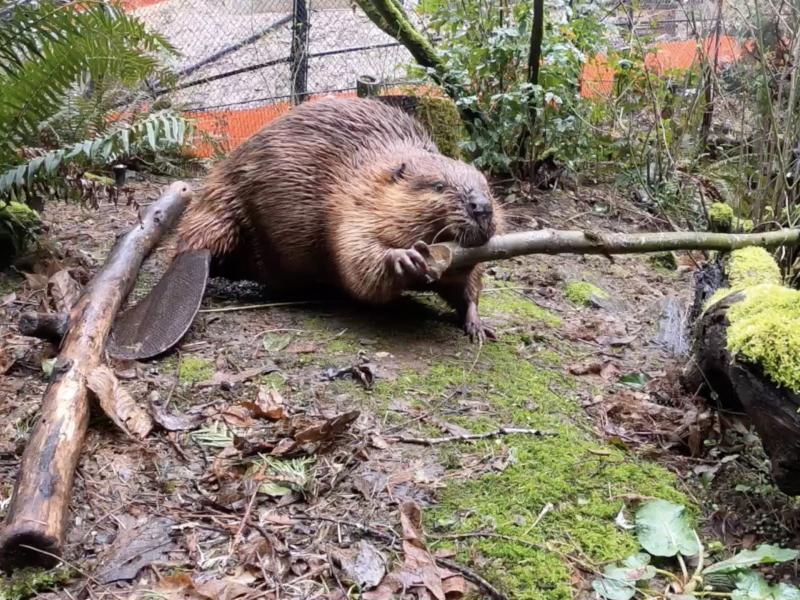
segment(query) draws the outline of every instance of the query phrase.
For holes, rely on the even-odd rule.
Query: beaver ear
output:
[[[391,170],[390,179],[394,183],[395,183],[404,178],[406,173],[406,168],[407,166],[405,162],[404,162],[399,165],[395,167]]]

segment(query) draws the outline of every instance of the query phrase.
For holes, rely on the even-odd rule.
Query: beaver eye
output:
[[[438,182],[434,184],[434,190],[438,193],[439,193],[443,192],[445,188],[445,184],[441,182]]]

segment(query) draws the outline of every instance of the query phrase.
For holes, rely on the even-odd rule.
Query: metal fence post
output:
[[[301,103],[306,99],[308,91],[307,85],[308,73],[309,18],[307,0],[293,0],[293,23],[290,58],[292,87],[291,91],[292,103],[297,104]]]

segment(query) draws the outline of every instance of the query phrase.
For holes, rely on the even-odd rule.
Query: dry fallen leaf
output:
[[[204,417],[197,415],[176,415],[168,413],[165,407],[159,404],[158,399],[158,394],[155,392],[148,397],[148,405],[150,414],[155,422],[167,431],[185,431],[195,429],[202,421]]]
[[[312,341],[293,341],[286,347],[285,351],[289,353],[301,354],[304,353],[314,353],[317,349],[317,344]]]
[[[0,374],[4,374],[8,373],[16,362],[16,358],[14,354],[11,349],[3,347],[5,348],[0,348]]]
[[[152,418],[145,410],[138,406],[131,396],[122,386],[110,368],[105,365],[100,365],[90,372],[87,381],[88,387],[96,396],[102,409],[111,420],[121,429],[131,437],[145,438],[153,428]]]
[[[382,580],[386,572],[386,559],[373,545],[361,539],[353,548],[336,550],[333,554],[333,559],[338,565],[347,581],[354,584],[358,585],[360,589],[366,590],[375,588]]]
[[[129,515],[122,515],[117,519],[120,525],[115,541],[105,550],[94,578],[101,583],[105,584],[117,581],[133,580],[141,569],[162,558],[176,547],[170,536],[170,527],[176,523],[169,518],[159,517],[149,520],[137,520]]]
[[[386,600],[397,597],[399,591],[414,590],[420,598],[435,598],[435,600],[455,600],[462,597],[466,590],[466,583],[461,575],[438,566],[434,558],[425,546],[421,522],[421,512],[419,507],[414,501],[405,501],[400,508],[400,515],[403,534],[403,544],[404,564],[388,574],[375,590],[363,594],[363,600]]]
[[[232,427],[246,428],[252,426],[253,422],[251,416],[250,410],[243,405],[227,407],[221,415],[226,424]]]
[[[599,360],[595,359],[591,359],[577,364],[571,365],[567,368],[569,373],[575,375],[579,375],[596,374],[600,373],[603,367],[603,363]]]
[[[220,386],[224,388],[230,388],[235,385],[240,384],[259,375],[278,371],[278,367],[270,360],[261,365],[235,373],[223,371],[217,371],[211,379],[198,383],[198,387],[211,387]]]
[[[600,372],[601,378],[606,382],[615,382],[619,379],[620,371],[620,367],[617,363],[613,362],[608,362],[604,364]]]
[[[72,277],[67,269],[62,269],[50,277],[47,283],[47,293],[51,300],[53,307],[57,312],[64,313],[68,313],[72,307],[81,295],[81,286]]]
[[[255,577],[247,572],[223,578],[208,578],[202,580],[198,577],[194,578],[185,572],[160,578],[157,584],[144,586],[127,596],[128,600],[143,600],[156,597],[162,600],[235,600],[256,593],[256,589],[250,586],[255,582]],[[264,599],[273,599],[273,595],[260,593],[257,598]]]
[[[282,419],[285,415],[283,403],[283,398],[279,392],[266,386],[260,386],[258,392],[257,398],[255,402],[243,402],[242,405],[248,409],[252,417],[258,419],[266,419],[276,421]]]

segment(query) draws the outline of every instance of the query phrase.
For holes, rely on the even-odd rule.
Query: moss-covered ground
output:
[[[577,400],[576,382],[566,375],[563,362],[572,350],[557,339],[561,320],[518,293],[502,289],[484,296],[481,310],[490,320],[504,319],[502,339],[479,348],[460,344],[455,352],[441,351],[433,357],[427,344],[414,342],[453,338],[453,325],[431,321],[411,332],[405,361],[417,361],[420,366],[403,369],[394,379],[379,381],[363,401],[377,412],[399,399],[477,434],[508,426],[540,430],[544,436],[521,434],[437,447],[438,461],[447,470],[437,506],[426,511],[426,529],[436,545],[454,548],[462,562],[474,564],[511,598],[556,600],[573,598],[572,574],[576,564],[598,564],[627,556],[636,549],[631,534],[615,525],[615,518],[630,497],[657,497],[688,504],[687,498],[678,490],[676,478],[668,470],[599,441]],[[326,347],[328,352],[355,354],[362,346],[363,336],[381,334],[356,328],[349,329]],[[482,463],[503,462],[501,469],[471,472],[464,466],[477,457]],[[466,396],[484,403],[479,415],[460,402]],[[340,326],[313,319],[313,327],[322,327],[321,338]]]

